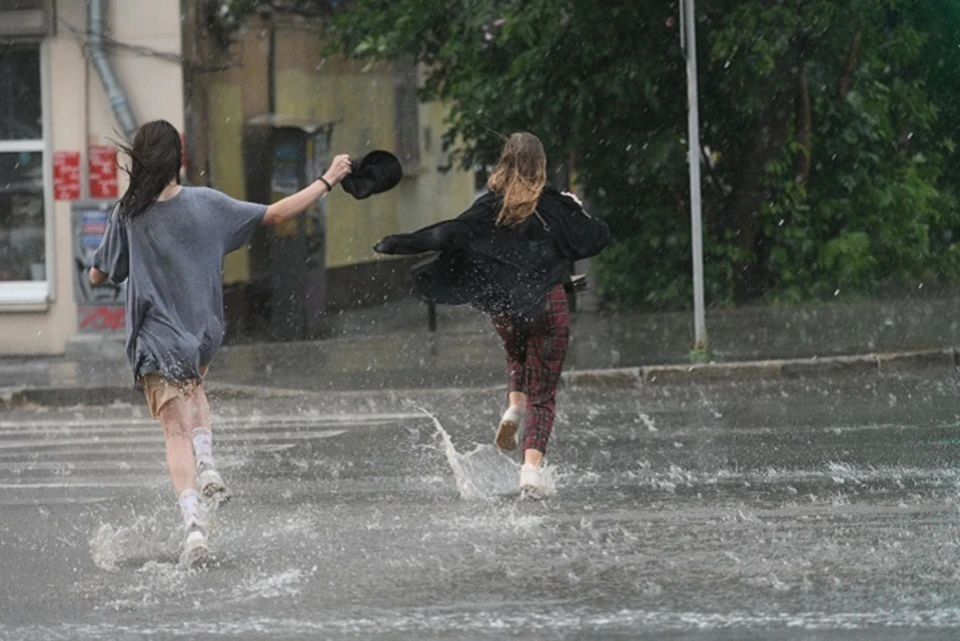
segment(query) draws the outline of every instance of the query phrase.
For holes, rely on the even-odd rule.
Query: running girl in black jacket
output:
[[[540,469],[554,421],[556,392],[569,342],[569,314],[564,283],[569,281],[571,262],[596,255],[610,242],[607,224],[588,215],[574,195],[559,192],[546,184],[546,156],[541,142],[533,134],[521,132],[511,135],[487,184],[489,191],[460,216],[411,233],[387,236],[373,248],[383,254],[412,254],[439,250],[438,259],[416,274],[416,287],[423,299],[444,304],[470,304],[489,314],[504,345],[509,375],[508,406],[499,423],[494,443],[501,449],[510,450],[517,448],[517,431],[524,418],[523,457],[520,479],[521,490],[536,492],[546,489]]]

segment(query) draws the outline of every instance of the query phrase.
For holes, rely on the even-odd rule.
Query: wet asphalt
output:
[[[886,640],[960,638],[957,465],[960,454],[960,377],[931,375],[867,376],[615,389],[564,389],[548,459],[557,494],[541,501],[517,494],[518,461],[489,446],[504,397],[500,389],[334,392],[294,398],[215,401],[215,455],[236,497],[213,515],[214,565],[195,572],[176,567],[179,516],[164,468],[160,431],[141,406],[30,408],[0,414],[0,640],[20,639],[504,639]]]

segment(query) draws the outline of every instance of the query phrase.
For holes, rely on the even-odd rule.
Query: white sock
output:
[[[200,502],[199,495],[195,489],[186,489],[179,496],[178,502],[186,529],[199,524],[200,518],[199,510]]]
[[[201,427],[193,428],[192,437],[196,466],[205,465],[213,468],[212,441],[212,433],[210,428]]]

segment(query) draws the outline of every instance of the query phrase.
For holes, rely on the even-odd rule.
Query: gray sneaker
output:
[[[221,476],[213,466],[205,465],[200,465],[197,470],[197,486],[201,495],[206,498],[214,501],[218,506],[227,503],[231,497],[231,493],[225,484]]]
[[[203,566],[211,559],[212,555],[211,549],[206,536],[201,527],[194,525],[187,529],[180,557],[180,565],[186,569],[192,569]]]

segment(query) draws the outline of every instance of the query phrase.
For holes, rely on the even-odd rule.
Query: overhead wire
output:
[[[184,57],[178,53],[166,52],[140,45],[135,45],[118,40],[104,33],[102,40],[105,49],[109,52],[131,53],[139,56],[160,59],[179,64],[184,63]],[[59,18],[58,22],[70,31],[81,44],[82,48],[87,51],[90,32],[76,27],[63,18]]]

